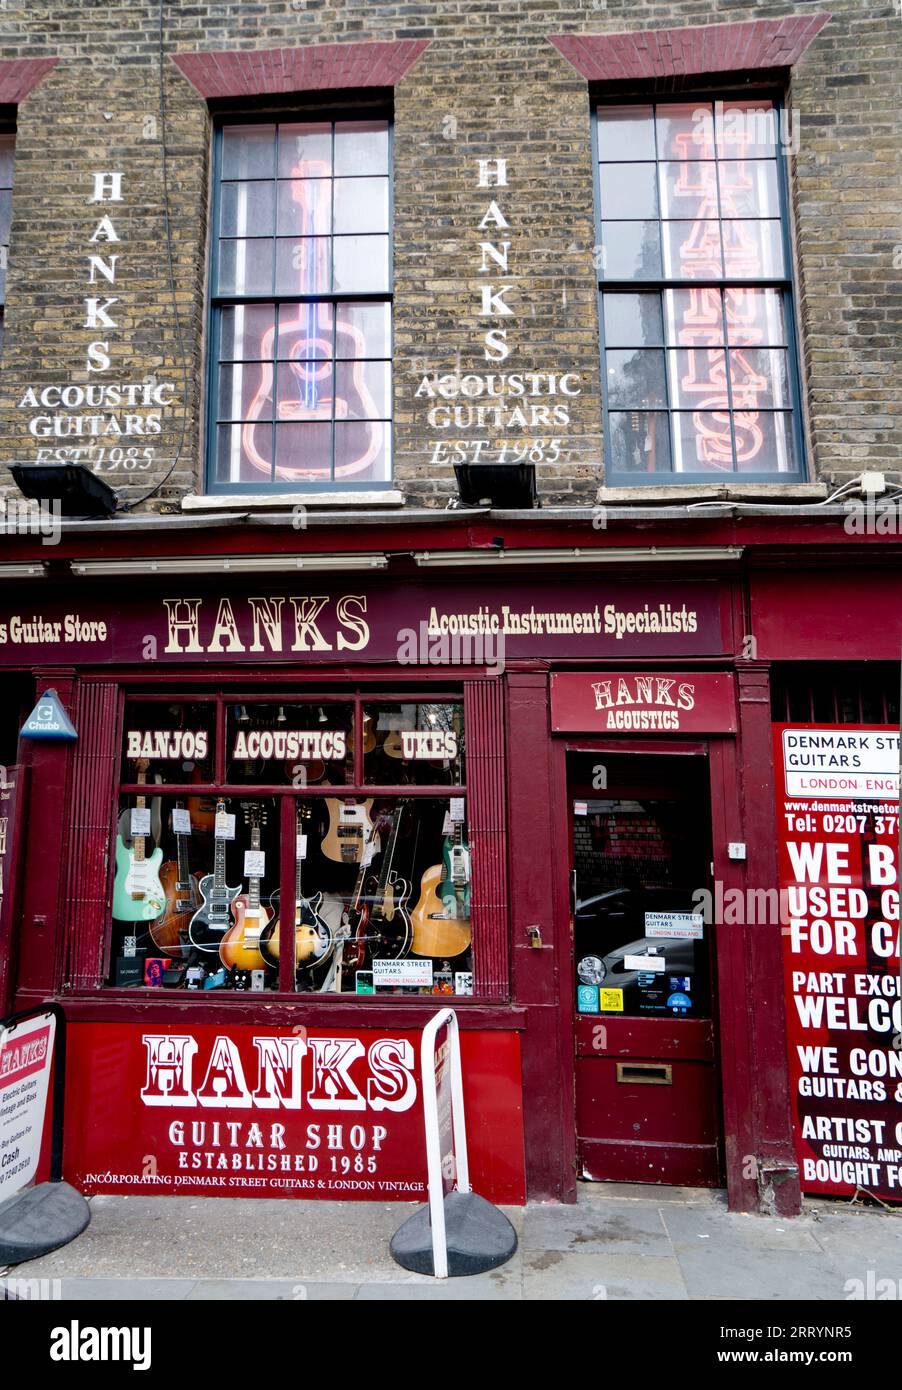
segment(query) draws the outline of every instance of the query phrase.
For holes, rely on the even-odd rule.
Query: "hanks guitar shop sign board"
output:
[[[36,1180],[41,1159],[53,1056],[56,1021],[52,1013],[38,1015],[8,1029],[0,1028],[0,1203]]]
[[[774,726],[774,756],[778,799],[776,811],[780,872],[780,916],[783,935],[788,1046],[795,1147],[803,1192],[852,1196],[859,1188],[885,1200],[902,1202],[902,1054],[892,1044],[901,1027],[899,987],[898,781],[899,731],[890,726]]]
[[[65,1178],[84,1192],[416,1201],[426,1198],[427,1175],[418,1030],[277,1029],[249,1026],[192,1025],[188,1022],[155,1025],[76,1023],[68,1031]],[[474,1183],[494,1203],[521,1204],[526,1200],[519,1044],[517,1033],[494,1030],[461,1034],[463,1074],[470,1125],[470,1164]]]

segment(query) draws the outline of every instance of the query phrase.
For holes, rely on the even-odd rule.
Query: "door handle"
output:
[[[672,1064],[665,1064],[645,1062],[616,1062],[616,1079],[618,1083],[660,1085],[672,1085]]]

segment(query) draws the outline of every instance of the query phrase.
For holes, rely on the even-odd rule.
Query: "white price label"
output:
[[[142,836],[149,835],[151,831],[151,813],[149,808],[134,808],[131,810],[130,823],[130,832],[132,836]]]
[[[376,847],[375,840],[370,840],[364,843],[363,851],[360,862],[362,865],[367,866],[372,862],[376,852]]]
[[[305,860],[307,856],[307,838],[306,834],[296,834],[296,860]]]
[[[172,813],[172,825],[173,833],[178,834],[191,834],[192,826],[190,812],[185,808],[175,808]]]
[[[465,798],[451,798],[450,803],[450,817],[453,823],[459,824],[465,821]]]
[[[265,874],[265,852],[258,850],[247,850],[244,855],[244,876],[248,878],[262,878]]]
[[[624,969],[628,971],[634,971],[652,973],[663,973],[666,968],[666,957],[651,955],[625,955],[624,960]]]
[[[215,839],[228,840],[234,840],[235,836],[235,832],[236,818],[234,814],[224,812],[216,813],[215,822],[214,833]]]
[[[454,823],[450,811],[445,813],[442,829],[442,836],[445,837],[453,835],[454,831]]]

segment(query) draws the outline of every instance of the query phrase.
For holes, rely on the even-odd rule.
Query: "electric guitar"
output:
[[[329,827],[321,844],[321,851],[327,858],[344,863],[360,863],[363,857],[365,844],[373,843],[374,854],[380,850],[380,836],[371,836],[374,828],[369,814],[374,801],[371,797],[363,802],[342,801],[334,798],[326,798],[326,804],[329,815]]]
[[[150,921],[159,917],[164,910],[166,899],[159,875],[163,849],[155,847],[150,857],[146,856],[146,835],[133,835],[131,847],[127,847],[121,834],[116,835],[116,870],[114,882],[112,913],[114,919],[127,922]],[[137,783],[145,785],[149,760],[136,761]],[[135,809],[146,810],[146,797],[142,794],[136,797]]]
[[[189,872],[187,849],[189,834],[175,832],[177,860],[164,863],[160,871],[160,879],[166,896],[166,905],[163,914],[150,928],[150,934],[156,948],[169,956],[180,957],[184,955],[183,933],[187,932],[191,919],[201,902],[196,875]],[[183,802],[177,802],[177,809],[184,809]]]
[[[332,931],[320,914],[323,896],[321,892],[308,899],[303,895],[302,880],[303,855],[296,853],[295,896],[295,967],[320,965],[327,960],[335,944]],[[279,913],[280,889],[270,899],[276,917],[261,933],[260,948],[266,962],[278,968],[280,953],[280,917]],[[296,832],[299,837],[312,813],[311,805],[302,803],[298,810]]]
[[[214,872],[203,877],[198,885],[203,904],[194,914],[189,925],[188,936],[192,945],[202,952],[218,953],[224,933],[233,925],[233,903],[241,890],[241,885],[231,888],[226,885],[226,840],[216,836],[214,856]],[[217,803],[216,814],[224,813],[226,804],[221,798]]]
[[[251,970],[264,968],[266,964],[260,949],[260,939],[263,931],[270,923],[273,915],[268,906],[261,904],[260,891],[261,876],[248,874],[248,893],[239,894],[234,900],[235,923],[222,936],[219,950],[220,960],[227,969]],[[261,829],[266,821],[266,811],[259,805],[252,803],[243,806],[246,823],[250,831],[250,850],[259,853],[261,842]]]
[[[393,865],[402,816],[409,802],[399,801],[389,816],[391,829],[378,877],[370,876],[367,882],[368,913],[366,938],[371,944],[369,951],[370,959],[374,954],[381,958],[397,959],[408,954],[412,939],[411,923],[406,904],[410,894],[410,884],[396,875]]]

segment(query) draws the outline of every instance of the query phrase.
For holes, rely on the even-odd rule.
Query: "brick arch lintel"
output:
[[[38,59],[16,59],[0,61],[0,105],[19,105],[59,61],[58,56]]]
[[[832,16],[824,12],[814,15],[785,17],[672,29],[656,29],[602,35],[572,34],[548,35],[549,40],[582,76],[591,82],[635,80],[689,76],[736,71],[753,71],[791,67],[797,63]]]
[[[383,42],[355,42],[265,50],[232,50],[183,52],[170,55],[172,61],[201,95],[208,99],[308,92],[332,89],[385,88],[396,86],[429,44],[431,40],[400,40]]]

